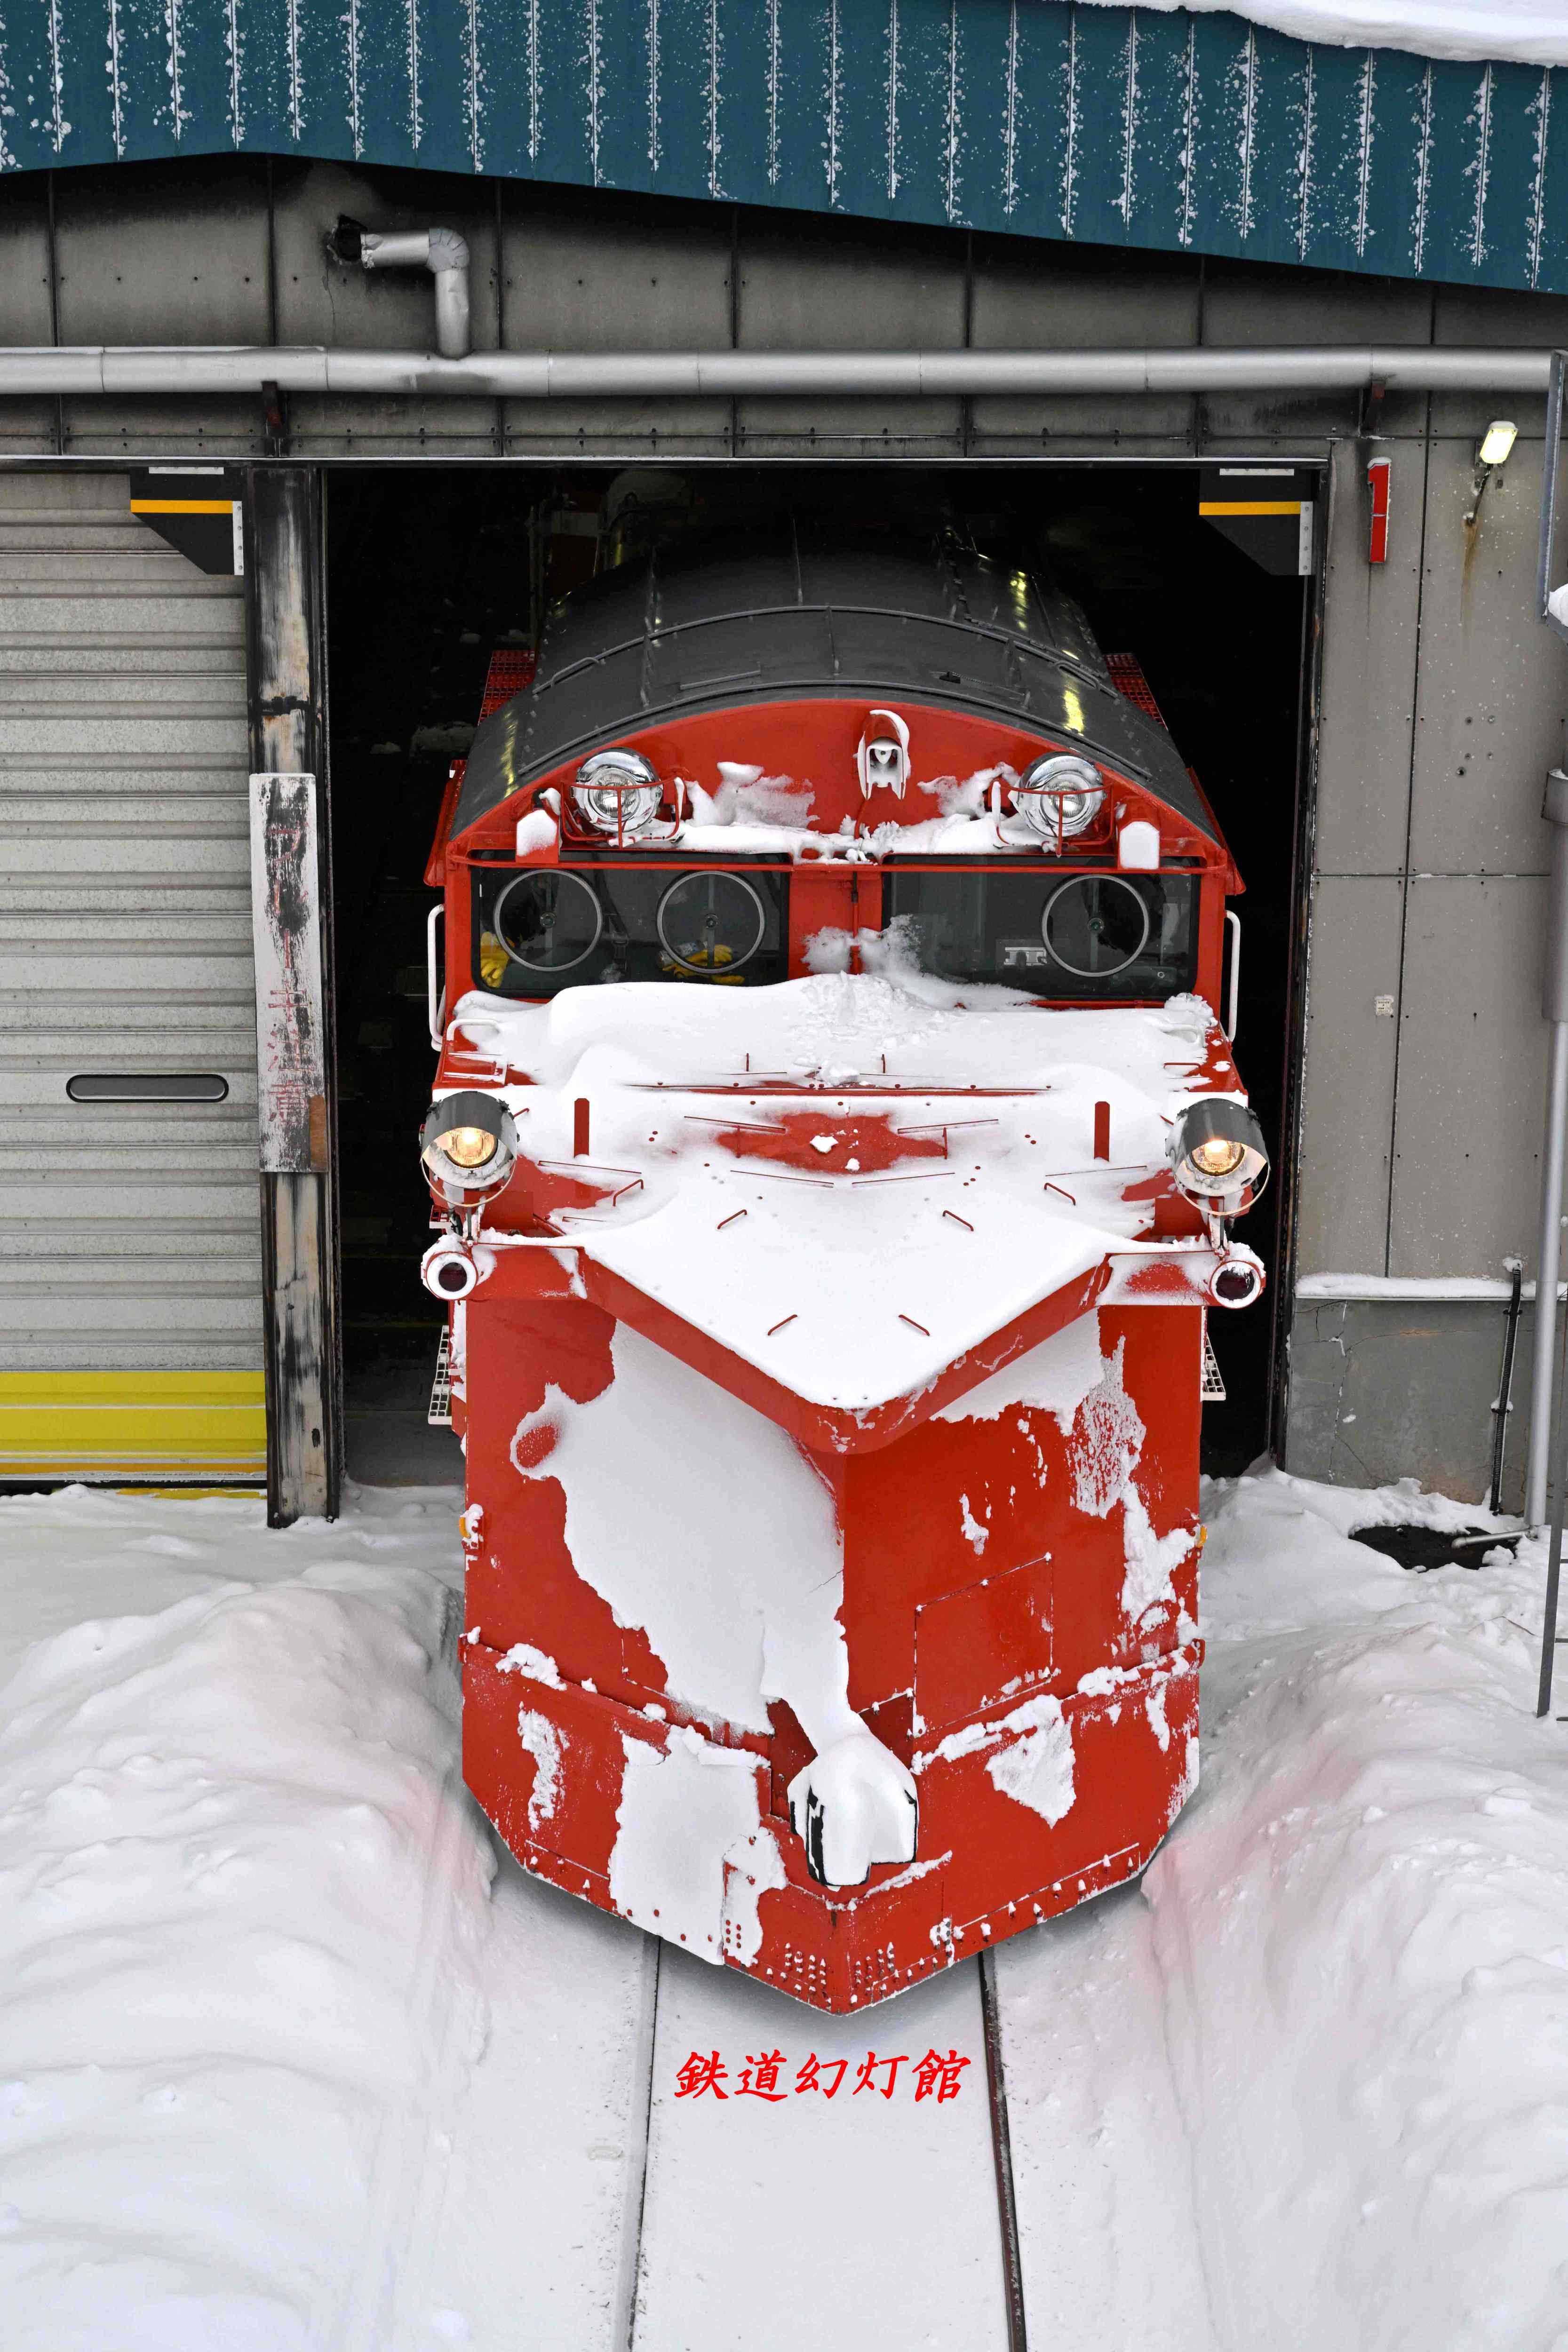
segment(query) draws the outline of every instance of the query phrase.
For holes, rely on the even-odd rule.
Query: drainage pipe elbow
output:
[[[338,257],[346,260],[357,259],[365,269],[412,267],[427,268],[435,280],[437,349],[441,357],[453,360],[466,356],[470,349],[469,248],[460,234],[446,227],[398,232],[357,231],[352,239],[345,239],[342,224],[331,243]]]
[[[468,246],[459,233],[437,226],[429,232],[428,267],[434,276],[435,287],[437,351],[443,358],[458,358],[467,355],[471,346],[470,318],[470,264]]]

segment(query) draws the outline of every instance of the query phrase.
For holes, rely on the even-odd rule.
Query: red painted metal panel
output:
[[[962,1591],[942,1596],[915,1608],[915,1706],[926,1728],[939,1733],[969,1717],[1013,1706],[1050,1683],[1052,1669],[1051,1611],[1053,1575],[1049,1559],[982,1579]]]

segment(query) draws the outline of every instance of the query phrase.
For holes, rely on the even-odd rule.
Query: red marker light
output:
[[[1384,457],[1370,460],[1367,468],[1367,478],[1371,491],[1372,504],[1368,561],[1373,565],[1386,562],[1389,519],[1391,461]]]

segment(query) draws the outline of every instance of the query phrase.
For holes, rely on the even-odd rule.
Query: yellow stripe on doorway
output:
[[[1303,501],[1200,501],[1199,516],[1300,516]]]
[[[0,1478],[202,1478],[207,1481],[261,1476],[266,1468],[266,1421],[263,1374],[259,1371],[69,1370],[62,1371],[0,1371]]]
[[[133,514],[231,514],[236,501],[231,499],[132,499],[129,508]]]

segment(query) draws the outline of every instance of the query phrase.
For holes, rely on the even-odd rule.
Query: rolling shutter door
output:
[[[252,1480],[265,1474],[255,1019],[249,899],[244,593],[241,580],[207,577],[131,516],[125,476],[34,471],[0,475],[0,1480],[49,1477]],[[157,1079],[174,1079],[223,1099],[112,1099]]]

